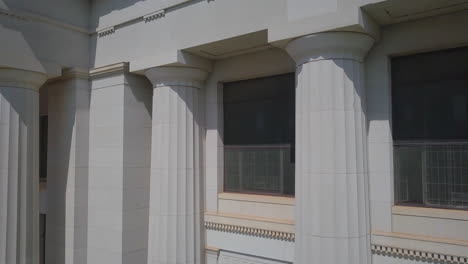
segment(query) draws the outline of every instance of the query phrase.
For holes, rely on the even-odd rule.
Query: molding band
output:
[[[427,261],[439,261],[444,263],[457,264],[468,264],[468,257],[456,256],[425,251],[410,249],[405,249],[396,247],[381,245],[372,244],[371,249],[373,253],[378,255],[393,256],[398,256],[406,258],[413,258],[418,260]]]
[[[212,230],[231,233],[235,233],[244,235],[253,236],[272,239],[281,240],[292,242],[296,241],[295,240],[295,234],[293,233],[282,232],[256,228],[233,225],[224,224],[212,222],[205,222],[205,228],[208,230]]]
[[[89,71],[89,76],[92,78],[110,74],[123,73],[128,72],[128,63],[126,62],[119,62],[121,63],[117,63],[100,67],[94,68]]]

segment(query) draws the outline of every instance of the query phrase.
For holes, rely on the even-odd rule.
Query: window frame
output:
[[[275,192],[256,190],[251,190],[244,188],[240,188],[239,191],[234,191],[233,189],[227,188],[227,183],[226,185],[228,175],[226,172],[226,160],[225,162],[226,154],[226,147],[231,148],[245,147],[250,148],[270,148],[278,147],[282,148],[288,146],[291,152],[290,157],[295,167],[295,106],[296,102],[295,93],[295,72],[288,72],[284,73],[275,74],[259,77],[257,77],[222,83],[221,87],[218,88],[222,90],[221,102],[221,106],[223,110],[221,115],[223,121],[221,125],[223,133],[223,145],[222,149],[223,153],[223,170],[222,193],[231,194],[259,195],[267,197],[268,196],[276,197],[295,198],[295,180],[294,178],[293,194],[288,194],[280,192]],[[294,89],[292,95],[293,107],[293,121],[294,123],[292,129],[292,142],[286,142],[267,144],[226,144],[224,139],[226,134],[226,122],[225,99],[225,86],[228,84],[246,81],[250,81],[260,79],[273,78],[277,76],[285,76],[290,75],[294,80],[294,85],[290,88]],[[282,181],[281,186],[286,185]],[[295,179],[295,170],[293,176]]]
[[[410,207],[431,208],[436,209],[462,211],[468,211],[468,204],[460,206],[450,205],[439,205],[426,203],[425,198],[425,189],[423,180],[421,180],[421,203],[415,202],[408,202],[400,201],[398,184],[399,178],[396,166],[397,161],[395,155],[396,148],[402,146],[418,146],[422,147],[441,146],[453,146],[464,145],[468,146],[468,136],[465,138],[423,138],[426,136],[423,136],[419,139],[411,139],[407,138],[403,139],[395,139],[395,97],[396,83],[394,73],[394,59],[398,59],[404,57],[419,56],[419,55],[439,53],[456,50],[468,50],[468,46],[462,46],[460,47],[456,47],[420,52],[389,57],[390,73],[389,71],[390,83],[390,119],[392,139],[391,148],[392,146],[393,160],[393,191],[394,189],[393,197],[395,206],[406,207],[404,206]],[[419,81],[414,81],[417,83],[426,82],[433,83],[430,81],[423,80]],[[443,78],[438,81],[448,81],[451,79]],[[462,80],[466,80],[463,77]],[[466,194],[468,197],[468,192]]]

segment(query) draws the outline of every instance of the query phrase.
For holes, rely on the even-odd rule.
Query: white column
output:
[[[47,181],[48,209],[46,221],[46,264],[86,264],[87,227],[88,169],[89,139],[89,114],[90,88],[87,74],[71,71],[64,73],[64,77],[48,84],[48,166]]]
[[[374,40],[364,34],[345,32],[331,32],[311,35],[297,39],[288,44],[287,51],[297,62],[296,99],[296,222],[295,263],[300,264],[316,263],[329,264],[366,264],[370,262],[368,203],[365,88],[363,81],[363,61]]]
[[[39,168],[39,139],[39,88],[46,80],[46,76],[40,73],[14,69],[0,68],[0,264],[34,264],[39,263]]]
[[[147,70],[145,74],[151,81],[154,87],[153,100],[152,146],[150,206],[150,230],[148,264],[201,264],[201,254],[202,238],[200,233],[201,227],[200,187],[202,154],[201,149],[199,91],[202,87],[202,83],[208,74],[198,69],[183,67],[161,67]]]
[[[87,264],[99,264],[103,263],[118,264],[145,264],[147,257],[148,229],[149,210],[148,208],[149,192],[151,138],[151,83],[143,76],[139,76],[128,73],[128,66],[122,63],[91,70],[92,78],[90,96],[89,167],[88,188],[88,203]]]

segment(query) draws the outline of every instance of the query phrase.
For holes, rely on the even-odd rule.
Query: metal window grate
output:
[[[441,143],[426,143],[398,144],[394,145],[395,177],[396,199],[397,203],[404,203],[421,204],[427,206],[434,207],[457,208],[468,209],[468,143],[463,142],[451,143]]]
[[[424,193],[424,203],[431,206],[443,206],[468,208],[468,146],[451,145],[427,146],[422,153],[423,172],[422,170]]]
[[[245,145],[243,146],[225,146],[224,153],[225,171],[225,191],[240,192],[266,193],[288,195],[294,195],[294,165],[291,161],[291,147],[288,145]]]

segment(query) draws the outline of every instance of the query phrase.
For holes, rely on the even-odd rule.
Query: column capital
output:
[[[348,59],[363,62],[364,58],[374,43],[374,39],[367,35],[362,33],[348,32],[324,32],[305,36],[294,40],[286,46],[286,50],[295,61],[297,65],[319,60],[342,59]]]
[[[165,86],[184,86],[196,88],[200,89],[203,85],[203,83],[208,76],[207,72],[197,68],[185,67],[173,67],[166,66],[160,67],[151,68],[145,71],[145,75],[152,83],[154,88]]]
[[[33,90],[38,91],[43,83],[47,80],[47,76],[45,74],[37,72],[19,69],[9,68],[0,68],[0,86],[5,87],[9,87],[24,88]]]

